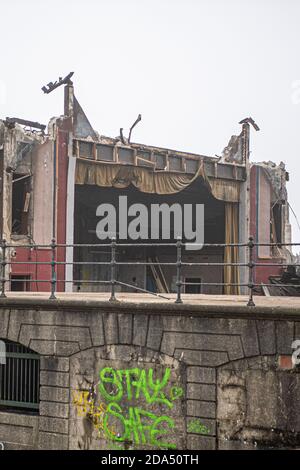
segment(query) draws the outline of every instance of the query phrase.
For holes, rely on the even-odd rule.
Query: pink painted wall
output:
[[[270,220],[271,198],[271,189],[270,184],[264,174],[262,169],[255,165],[251,166],[250,181],[250,235],[253,236],[255,242],[266,243],[270,243]],[[255,283],[258,284],[264,283],[269,284],[269,275],[280,275],[283,270],[280,266],[263,266],[255,268]],[[271,250],[267,247],[259,247],[254,250],[254,260],[265,264],[270,263],[279,263],[280,259],[271,257]],[[257,178],[257,171],[261,174]]]

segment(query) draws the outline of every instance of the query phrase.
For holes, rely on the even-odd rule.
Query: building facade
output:
[[[249,159],[250,126],[258,127],[250,118],[243,120],[240,135],[232,136],[221,157],[211,157],[133,143],[122,135],[116,138],[101,137],[92,127],[74,94],[73,83],[65,83],[64,115],[51,120],[47,129],[41,124],[10,117],[0,121],[0,221],[2,257],[1,291],[12,291],[0,297],[0,449],[122,449],[189,449],[233,449],[300,448],[298,349],[300,305],[298,299],[256,297],[254,306],[247,306],[243,298],[226,294],[244,294],[248,289],[249,236],[254,239],[253,260],[263,266],[256,266],[254,282],[257,293],[263,293],[270,275],[280,274],[285,264],[291,263],[291,253],[284,244],[291,242],[286,185],[288,177],[284,164],[276,165],[271,162],[251,163]],[[157,235],[150,241],[137,240],[128,244],[120,219],[131,214],[118,204],[126,199],[127,209],[137,203],[151,212],[151,207],[165,204],[180,211],[195,204],[204,204],[204,247],[198,250],[188,250],[189,238],[184,231],[181,271],[185,296],[183,304],[137,292],[171,293],[176,291],[176,224],[165,239],[151,217],[145,225]],[[112,232],[116,237],[116,290],[123,292],[118,302],[109,302],[111,246],[99,233],[99,204],[105,210],[111,205],[119,210]],[[57,298],[48,298],[54,281]]]
[[[51,243],[54,239],[57,246],[55,255],[57,288],[59,292],[94,291],[105,291],[110,277],[109,266],[95,263],[109,263],[108,247],[94,246],[76,247],[63,245],[101,244],[96,232],[98,220],[97,211],[99,204],[113,203],[116,207],[121,197],[126,196],[128,205],[138,202],[146,207],[163,204],[184,206],[190,204],[204,204],[204,244],[211,245],[195,251],[182,250],[184,266],[182,272],[186,293],[227,294],[245,293],[248,280],[247,247],[223,247],[228,243],[247,244],[251,235],[257,243],[275,243],[275,247],[255,247],[254,260],[266,264],[291,262],[290,250],[280,244],[291,242],[286,183],[288,176],[283,163],[276,165],[271,162],[253,164],[249,160],[249,146],[251,119],[242,120],[241,134],[232,137],[220,157],[210,157],[129,142],[123,135],[113,138],[101,136],[94,130],[74,94],[73,84],[69,81],[65,86],[64,115],[49,122],[47,134],[40,124],[14,119],[0,120],[0,170],[1,176],[0,226],[2,238],[11,246],[6,252],[7,257],[6,276],[11,290],[48,291],[51,285]],[[176,288],[176,266],[167,266],[177,256],[171,247],[154,247],[150,245],[136,249],[128,247],[118,251],[118,260],[124,264],[117,267],[116,277],[120,282],[116,289],[126,291],[174,292]],[[261,283],[267,283],[270,274],[279,274],[283,268],[274,266],[256,268],[255,283],[259,292]],[[176,243],[176,232],[171,230],[169,241]],[[161,242],[162,234],[158,229],[155,243]],[[128,271],[126,262],[136,263]],[[200,266],[187,266],[192,262],[198,262]],[[117,223],[117,239],[120,238],[120,229]],[[236,265],[220,266],[223,262]]]

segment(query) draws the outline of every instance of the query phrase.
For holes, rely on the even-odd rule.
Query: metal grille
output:
[[[39,384],[40,362],[39,355],[35,353],[21,344],[5,341],[6,351],[6,363],[0,366],[0,408],[9,409],[18,409],[23,408],[29,411],[38,411],[39,407]]]

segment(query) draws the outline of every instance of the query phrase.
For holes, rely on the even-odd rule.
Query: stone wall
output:
[[[300,447],[299,390],[300,385],[298,369],[289,367],[292,341],[300,337],[300,309],[278,309],[262,307],[179,305],[160,303],[98,303],[63,301],[17,301],[3,299],[0,308],[0,338],[18,342],[39,353],[41,357],[39,416],[0,412],[0,440],[9,448],[69,449],[158,448],[201,449],[286,446]],[[105,422],[104,416],[110,408],[109,419]],[[99,388],[101,380],[105,390]],[[120,392],[120,399],[113,398]]]

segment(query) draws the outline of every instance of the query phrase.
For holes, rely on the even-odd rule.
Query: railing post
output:
[[[111,268],[111,296],[109,300],[110,301],[116,301],[115,292],[115,273],[116,253],[116,238],[114,237],[112,237],[111,242],[111,260],[110,264]]]
[[[56,264],[55,259],[55,251],[56,247],[55,240],[54,237],[51,242],[51,294],[49,298],[52,300],[56,299],[55,293],[56,291],[56,273],[55,268]]]
[[[177,297],[175,303],[182,303],[181,294],[181,290],[182,282],[181,277],[182,257],[182,242],[181,237],[177,237],[177,244],[176,242],[177,250],[177,260],[176,264],[177,270],[177,279],[176,283],[177,289]]]
[[[1,241],[2,254],[1,271],[1,293],[0,297],[2,298],[6,298],[5,289],[5,278],[6,260],[6,241],[7,240],[3,239]]]
[[[253,247],[254,249],[253,237],[249,237],[248,247],[249,249],[249,259],[248,263],[249,273],[249,279],[248,283],[249,293],[249,299],[247,305],[248,306],[255,306],[255,304],[253,300],[253,293],[254,283],[253,270],[255,266],[255,265],[253,261]]]

